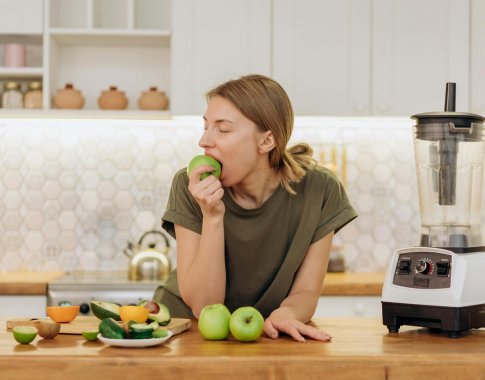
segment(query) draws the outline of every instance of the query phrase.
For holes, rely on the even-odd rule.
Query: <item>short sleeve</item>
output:
[[[329,233],[333,231],[336,233],[359,215],[357,213],[350,203],[348,197],[342,184],[338,178],[332,173],[329,171],[321,190],[321,208],[319,221],[312,240],[313,243],[321,239]]]
[[[168,201],[166,209],[162,217],[162,228],[168,232],[173,238],[176,238],[174,225],[177,224],[197,233],[201,234],[202,224],[202,213],[197,203],[188,190],[188,177],[185,169],[181,169],[176,174],[173,179]]]

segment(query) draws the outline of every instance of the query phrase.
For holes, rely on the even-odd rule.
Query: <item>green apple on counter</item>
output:
[[[242,342],[251,342],[256,340],[262,335],[264,324],[264,319],[260,312],[255,308],[251,306],[245,306],[237,309],[233,312],[230,318],[230,332],[236,339]]]
[[[187,173],[190,177],[190,173],[195,169],[203,165],[207,165],[211,166],[214,170],[210,172],[205,172],[200,175],[200,180],[204,179],[210,175],[214,175],[215,177],[219,178],[221,174],[221,164],[217,160],[210,156],[206,155],[198,155],[193,158],[189,163],[187,167]]]
[[[228,338],[230,331],[229,327],[230,323],[231,313],[225,305],[221,304],[211,304],[213,305],[208,305],[203,308],[199,316],[198,323],[198,329],[202,336],[207,340],[223,340]]]

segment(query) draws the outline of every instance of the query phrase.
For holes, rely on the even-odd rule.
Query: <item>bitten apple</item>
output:
[[[230,332],[236,339],[242,342],[249,342],[257,340],[263,332],[264,324],[264,319],[260,312],[255,308],[251,306],[237,308],[232,314],[230,320]]]
[[[215,304],[211,305],[208,305],[203,308],[199,316],[198,325],[199,333],[207,340],[223,340],[228,338],[230,330],[229,326],[231,314],[227,307],[222,304]]]
[[[219,178],[221,174],[221,164],[217,160],[210,156],[206,155],[198,155],[193,158],[189,163],[187,167],[187,173],[188,175],[196,168],[203,165],[208,165],[212,167],[214,171],[202,173],[200,176],[200,180],[202,180],[210,175],[214,175],[215,177]]]

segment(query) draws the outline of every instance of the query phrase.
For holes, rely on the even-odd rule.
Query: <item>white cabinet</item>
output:
[[[270,74],[271,58],[271,0],[177,0],[173,2],[172,73],[172,112],[176,114],[203,114],[206,104],[205,93],[213,87],[225,81],[250,73]]]
[[[300,115],[364,115],[370,112],[370,42],[370,0],[278,0],[273,3],[273,51],[272,74],[284,86],[292,100],[295,112]]]
[[[317,317],[378,317],[382,316],[381,297],[379,296],[320,296],[314,316]]]
[[[287,89],[292,99],[296,113],[302,115],[409,115],[425,111],[438,111],[443,109],[445,81],[457,82],[457,110],[469,110],[469,104],[469,2],[461,0],[346,0],[342,1],[324,0],[280,0],[274,2],[273,63],[273,74]],[[477,11],[472,13],[477,26],[476,35],[480,36],[474,47],[476,51],[474,68],[477,72],[483,68],[483,23],[480,18],[483,13],[483,1],[475,0]],[[483,85],[477,84],[474,89],[483,93]]]
[[[471,0],[471,10],[470,8],[471,22],[470,69],[470,111],[478,114],[485,115],[485,37],[485,24],[483,21],[483,16],[485,13],[485,1],[481,0]]]
[[[371,95],[373,115],[408,115],[428,111],[442,111],[444,106],[445,81],[457,82],[457,110],[469,110],[469,20],[469,2],[461,0],[374,0],[372,18],[372,90]]]
[[[18,296],[5,296],[0,296],[0,317],[28,317],[37,318],[46,316],[46,307],[47,305],[46,296],[36,296],[32,295]]]

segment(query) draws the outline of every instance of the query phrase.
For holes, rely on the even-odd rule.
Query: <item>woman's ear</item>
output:
[[[267,153],[274,149],[275,145],[275,140],[272,131],[267,131],[263,133],[259,143],[258,149],[260,153]]]

